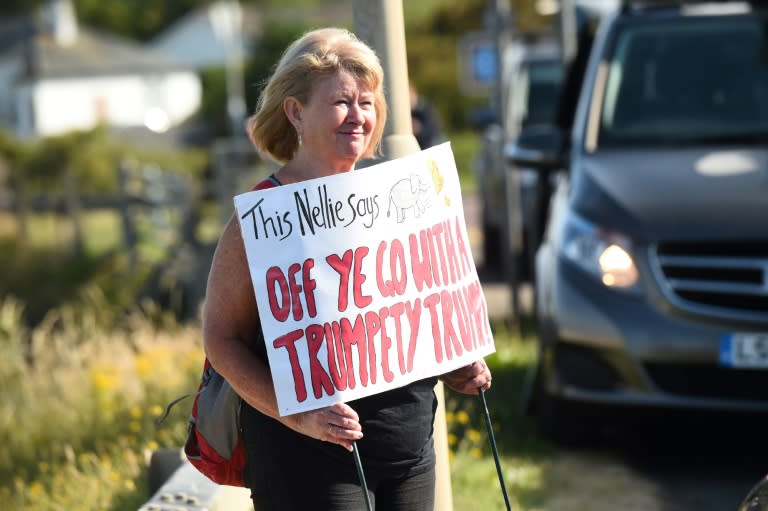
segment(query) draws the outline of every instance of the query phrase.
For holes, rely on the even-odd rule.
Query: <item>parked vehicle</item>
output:
[[[539,331],[539,356],[535,406],[543,428],[558,439],[574,439],[593,430],[585,411],[654,408],[768,413],[768,154],[765,149],[768,142],[768,11],[754,2],[626,2],[599,23],[584,72],[570,134],[551,126],[521,138],[507,153],[516,165],[536,167],[545,176],[554,173],[556,181],[546,232],[536,258],[535,304]]]
[[[503,258],[511,254],[517,255],[515,262],[520,277],[529,275],[529,261],[543,229],[539,224],[540,210],[538,192],[538,173],[528,168],[516,168],[503,158],[503,146],[516,140],[522,130],[542,124],[553,123],[557,102],[559,85],[562,77],[562,67],[557,43],[552,36],[536,38],[523,38],[513,41],[505,51],[503,60],[504,106],[502,110],[503,122],[489,126],[484,134],[480,157],[475,168],[482,204],[482,218],[484,262],[488,268],[499,271],[508,263]],[[517,233],[518,240],[508,239]]]
[[[766,476],[753,486],[753,487],[744,498],[737,511],[768,511],[768,476]]]

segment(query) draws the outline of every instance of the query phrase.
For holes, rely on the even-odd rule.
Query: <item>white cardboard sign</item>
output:
[[[352,172],[237,195],[235,201],[281,416],[372,395],[462,367],[495,351],[485,301],[468,240],[457,170],[449,142],[420,152]]]

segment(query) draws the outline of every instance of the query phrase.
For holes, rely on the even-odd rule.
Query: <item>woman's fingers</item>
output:
[[[295,429],[301,433],[316,439],[333,443],[340,445],[352,452],[352,442],[363,437],[362,430],[357,413],[347,405],[339,403],[322,409],[296,414],[297,427]]]
[[[477,394],[480,388],[487,390],[491,388],[491,384],[492,378],[491,373],[485,361],[481,359],[467,366],[462,367],[444,376],[443,379],[450,387],[459,392],[467,394]]]

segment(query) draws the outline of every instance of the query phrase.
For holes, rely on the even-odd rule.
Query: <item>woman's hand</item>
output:
[[[442,375],[438,378],[452,389],[458,392],[466,394],[478,394],[481,387],[486,391],[490,389],[492,378],[490,370],[484,360],[480,359],[467,366],[462,367],[448,373]]]
[[[352,442],[363,437],[362,430],[357,413],[349,406],[343,403],[336,404],[320,409],[295,414],[283,418],[283,422],[292,429],[307,436],[320,440],[338,444],[350,451],[353,451]]]

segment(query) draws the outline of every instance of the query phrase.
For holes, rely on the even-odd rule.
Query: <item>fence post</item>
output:
[[[64,177],[65,206],[69,218],[72,223],[73,232],[72,245],[72,249],[73,255],[78,256],[82,255],[84,251],[84,247],[82,231],[81,206],[75,175],[69,165],[65,168]]]
[[[129,271],[132,275],[136,269],[137,261],[136,245],[138,239],[132,217],[130,211],[130,199],[128,190],[129,170],[129,164],[125,161],[121,161],[117,166],[118,192],[118,210],[121,220],[125,248],[128,252],[128,263]]]

